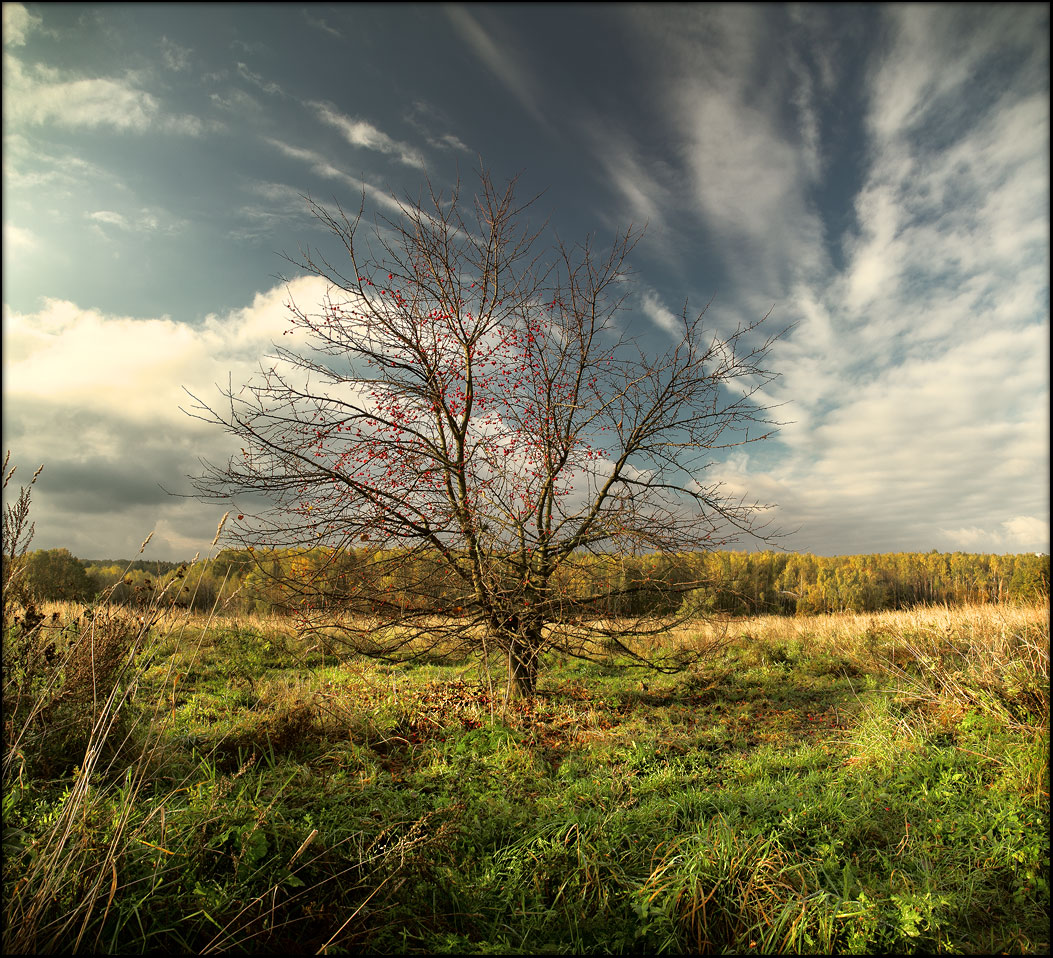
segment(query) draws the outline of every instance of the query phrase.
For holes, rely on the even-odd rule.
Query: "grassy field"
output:
[[[33,633],[10,628],[4,642],[4,951],[348,953],[1047,953],[1049,949],[1049,609],[1044,606],[917,609],[909,612],[688,624],[668,641],[714,646],[711,656],[690,671],[667,677],[627,670],[618,662],[548,661],[536,699],[504,705],[499,680],[470,659],[391,668],[361,659],[340,661],[300,645],[278,620],[171,615],[140,620],[115,610],[50,607]]]

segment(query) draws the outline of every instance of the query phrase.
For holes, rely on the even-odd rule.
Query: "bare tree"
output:
[[[587,657],[618,647],[657,667],[671,664],[644,654],[628,637],[666,630],[676,618],[669,612],[619,618],[627,597],[641,590],[686,591],[697,581],[638,582],[618,572],[626,557],[710,550],[746,534],[763,537],[762,511],[704,478],[718,450],[764,438],[774,425],[756,395],[773,376],[763,365],[773,339],[759,331],[763,319],[718,336],[683,309],[681,338],[662,355],[650,359],[619,330],[615,319],[627,296],[627,259],[639,236],[627,229],[602,253],[591,244],[542,246],[514,196],[515,181],[499,190],[484,171],[474,201],[429,192],[427,203],[402,201],[399,221],[381,220],[369,231],[340,211],[310,206],[347,252],[344,269],[309,249],[291,262],[328,281],[329,293],[318,307],[290,303],[290,334],[302,334],[302,348],[277,347],[273,362],[245,388],[226,388],[219,409],[195,398],[190,414],[225,427],[243,448],[225,467],[211,465],[195,480],[198,495],[266,502],[258,509],[242,506],[234,537],[259,549],[300,550],[301,561],[271,566],[308,627],[342,638],[360,651],[398,659],[437,643],[457,643],[507,658],[510,695],[533,694],[541,653],[552,648]]]

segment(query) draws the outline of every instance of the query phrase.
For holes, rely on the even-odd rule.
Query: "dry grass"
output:
[[[791,617],[771,615],[754,616],[747,619],[693,622],[682,627],[685,633],[717,634],[726,629],[744,631],[759,641],[783,641],[790,639],[808,642],[838,643],[838,647],[846,650],[855,646],[867,633],[890,636],[926,633],[946,634],[961,633],[963,629],[985,641],[1008,634],[1037,632],[1048,636],[1050,611],[1046,602],[1026,605],[986,604],[954,606],[923,606],[910,609],[863,613],[850,612]]]
[[[664,650],[677,649],[712,655],[731,642],[752,652],[760,664],[788,650],[802,654],[826,653],[862,670],[882,669],[901,679],[911,676],[909,685],[917,686],[917,673],[929,672],[933,681],[943,681],[947,694],[965,695],[950,679],[950,672],[967,672],[985,684],[1011,684],[1015,680],[1047,687],[1045,702],[1048,710],[1050,609],[1046,602],[1023,605],[989,604],[919,607],[907,610],[790,617],[770,615],[738,619],[719,618],[687,621],[669,633],[651,636],[633,634],[627,619],[621,642],[629,649],[645,656]],[[146,624],[168,631],[177,626],[189,634],[205,634],[220,624],[226,629],[270,635],[292,636],[296,631],[296,621],[281,615],[202,613],[177,608],[153,609]],[[458,657],[477,636],[431,638],[424,631],[404,647],[404,653],[427,652],[436,656]],[[75,603],[50,602],[40,605],[46,622],[76,620],[83,608]],[[344,624],[355,629],[393,629],[393,625],[362,619]],[[436,619],[434,625],[448,627],[452,621]],[[593,652],[608,652],[612,649],[589,646]]]

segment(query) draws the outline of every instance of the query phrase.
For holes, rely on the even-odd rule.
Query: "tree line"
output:
[[[659,556],[586,556],[569,570],[564,586],[572,595],[606,582],[611,604],[595,611],[613,615],[646,615],[650,613],[799,614],[878,611],[923,605],[1034,601],[1049,597],[1050,556],[1029,554],[903,553],[825,557],[804,553],[723,551]],[[37,550],[26,555],[23,579],[27,595],[36,601],[63,600],[87,603],[103,597],[123,605],[148,604],[162,590],[178,606],[204,610],[219,605],[235,613],[287,614],[307,602],[362,610],[355,601],[356,594],[382,595],[391,609],[413,607],[456,616],[461,598],[453,580],[441,575],[408,574],[404,563],[390,564],[390,552],[365,548],[335,553],[331,550],[224,550],[206,564],[158,561],[80,560],[65,549]],[[419,555],[416,564],[428,563],[428,555]]]

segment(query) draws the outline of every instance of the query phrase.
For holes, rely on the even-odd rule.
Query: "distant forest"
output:
[[[665,556],[597,556],[583,558],[571,575],[579,574],[595,594],[597,582],[617,593],[605,610],[614,615],[676,612],[795,615],[846,611],[865,612],[933,604],[1028,602],[1049,598],[1050,562],[1048,554],[1003,555],[929,552],[829,557],[768,551],[764,552],[719,552]],[[194,564],[145,560],[78,559],[62,548],[29,553],[22,578],[25,596],[36,601],[62,599],[89,603],[107,595],[110,601],[132,605],[151,602],[160,590],[177,604],[197,609],[221,608],[231,613],[280,613],[293,608],[302,592],[296,583],[310,582],[321,595],[314,600],[336,605],[352,591],[355,578],[386,575],[390,554],[367,549],[338,553],[323,550],[275,552],[224,550],[208,562]],[[391,575],[385,585],[394,601],[445,612],[459,606],[455,580],[442,574],[411,575],[403,582]],[[572,578],[566,584],[572,593],[582,587]],[[432,567],[442,572],[433,556]]]

